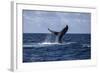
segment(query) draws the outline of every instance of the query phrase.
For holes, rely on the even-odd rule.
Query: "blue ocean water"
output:
[[[23,33],[23,62],[37,62],[52,61],[60,61],[67,60],[65,61],[70,60],[82,60],[91,59],[91,34],[68,34],[64,35],[63,40],[62,38],[63,43],[59,43],[55,42],[55,36],[51,34],[45,33]]]

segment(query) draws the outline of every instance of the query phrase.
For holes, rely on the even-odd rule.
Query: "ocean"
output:
[[[91,59],[91,34],[69,34],[69,33],[64,35],[62,41],[63,41],[62,43],[58,43],[56,42],[56,38],[54,37],[57,37],[53,35],[48,33],[23,33],[23,63],[34,62],[40,62],[55,61],[61,61],[76,60],[84,60]]]

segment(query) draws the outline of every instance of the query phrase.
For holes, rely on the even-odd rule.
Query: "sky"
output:
[[[90,33],[91,31],[91,13],[74,12],[66,12],[56,11],[58,12],[54,11],[47,11],[31,10],[23,10],[22,16],[23,18],[23,33],[50,33],[48,30],[48,28],[52,30],[60,32],[58,31],[61,31],[67,24],[69,28],[68,30],[68,33]]]

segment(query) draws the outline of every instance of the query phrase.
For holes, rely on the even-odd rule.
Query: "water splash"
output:
[[[52,37],[51,33],[50,35],[47,35],[44,42],[46,42],[50,43],[52,38]]]
[[[60,37],[56,36],[55,41],[57,44],[58,42],[58,38]]]
[[[42,43],[50,43],[48,44],[52,43],[50,44],[55,43],[59,43],[58,40],[59,37],[51,34],[49,35],[47,35],[44,42]]]

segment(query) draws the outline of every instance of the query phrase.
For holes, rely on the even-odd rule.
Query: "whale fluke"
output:
[[[58,35],[60,33],[52,30],[50,30],[49,28],[47,29],[55,35]]]
[[[62,38],[64,35],[68,30],[68,25],[67,25],[59,32],[54,31],[48,28],[49,31],[58,37],[58,40],[57,38],[58,43],[62,43]]]

